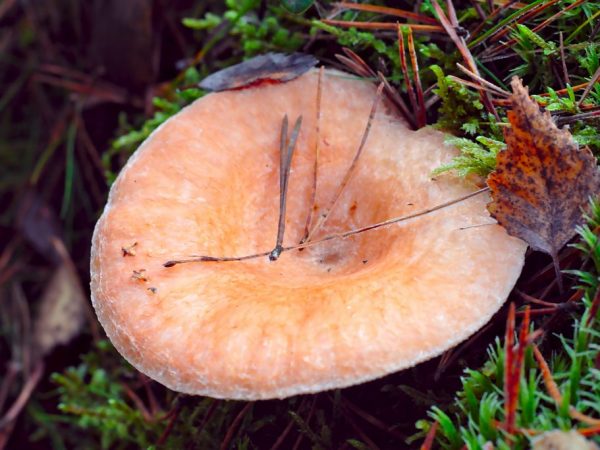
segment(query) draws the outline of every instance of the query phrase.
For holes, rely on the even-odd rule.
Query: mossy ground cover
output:
[[[91,313],[76,339],[58,346],[39,363],[33,353],[36,315],[54,272],[65,260],[50,243],[57,238],[63,243],[81,286],[87,285],[91,230],[104,204],[109,185],[131,153],[152,130],[203,93],[195,84],[209,73],[266,51],[303,51],[317,56],[323,63],[366,76],[385,77],[414,127],[430,124],[452,133],[447,142],[461,149],[461,157],[437,171],[459,176],[486,176],[495,167],[495,155],[504,148],[508,83],[513,74],[521,77],[541,106],[550,111],[558,124],[569,127],[577,143],[600,153],[600,3],[576,0],[414,2],[371,2],[369,7],[345,7],[329,2],[230,0],[226,2],[182,1],[171,4],[132,0],[127,8],[113,4],[53,0],[35,8],[27,3],[7,1],[0,6],[0,200],[0,448],[248,448],[470,448],[528,448],[533,437],[548,429],[576,429],[600,443],[600,351],[598,277],[600,273],[600,209],[595,203],[577,238],[559,255],[565,272],[565,293],[559,293],[548,257],[530,253],[523,275],[508,303],[515,305],[515,321],[507,306],[475,337],[437,359],[380,380],[347,389],[277,401],[251,403],[224,401],[178,395],[143,377],[124,362],[104,338]],[[418,14],[407,19],[383,5]],[[481,89],[480,78],[492,84]]]

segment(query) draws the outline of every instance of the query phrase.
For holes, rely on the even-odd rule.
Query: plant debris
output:
[[[487,207],[497,221],[507,229],[508,233],[524,240],[534,249],[547,253],[552,257],[560,284],[560,270],[558,266],[558,252],[576,234],[576,226],[583,221],[583,208],[588,204],[589,198],[599,193],[600,177],[594,156],[588,148],[579,149],[568,130],[557,128],[548,112],[541,112],[536,102],[530,98],[520,79],[516,77],[512,80],[512,109],[507,113],[511,126],[504,131],[507,149],[498,153],[496,170],[487,178],[493,200]]]
[[[198,84],[200,88],[211,91],[219,91],[241,89],[263,83],[280,83],[290,81],[305,73],[317,64],[317,59],[310,55],[299,53],[288,54],[274,53],[268,53],[217,72],[207,77]]]
[[[81,331],[85,318],[85,309],[88,301],[72,262],[66,261],[57,267],[49,283],[44,292],[36,319],[34,323],[34,341],[36,348],[40,355],[45,355],[52,351],[56,346],[67,343]]]

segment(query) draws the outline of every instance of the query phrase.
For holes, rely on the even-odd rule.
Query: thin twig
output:
[[[577,114],[570,116],[557,118],[556,122],[558,125],[562,125],[570,123],[577,121],[591,119],[598,117],[600,117],[600,110],[599,110],[589,112]]]
[[[390,100],[398,109],[398,111],[401,115],[406,121],[408,126],[413,130],[416,130],[415,119],[410,112],[405,102],[396,89],[392,86],[390,84],[382,72],[378,72],[377,76],[380,82],[384,84],[384,92],[388,100]]]
[[[432,3],[439,20],[445,30],[458,49],[467,65],[472,72],[479,75],[476,63],[472,54],[468,47],[464,38],[458,35],[456,29],[452,24],[437,1],[435,0]],[[482,102],[488,111],[500,122],[500,118],[491,100],[486,92],[481,89],[479,93]]]
[[[534,343],[533,345],[534,355],[542,374],[547,391],[559,407],[563,406],[563,397],[553,377],[549,367],[538,347]],[[589,425],[595,426],[600,425],[600,420],[586,415],[580,412],[571,405],[569,407],[569,414],[571,418],[578,420]]]
[[[594,85],[600,78],[600,67],[598,67],[598,68],[595,72],[591,78],[579,100],[577,104],[578,107],[581,107],[582,104],[590,92]]]
[[[310,421],[312,418],[316,409],[317,400],[318,398],[318,394],[314,395],[312,401],[311,406],[304,422],[307,428],[309,425]],[[298,450],[303,439],[304,439],[304,435],[305,434],[301,433],[296,440],[292,448],[292,450]]]
[[[281,132],[280,151],[280,206],[278,228],[276,243],[275,247],[270,253],[268,258],[272,261],[277,260],[281,253],[285,229],[285,219],[287,203],[287,195],[291,165],[294,151],[302,122],[302,115],[297,119],[288,143],[287,138],[288,120],[286,115],[283,120]]]
[[[296,422],[292,419],[283,431],[278,437],[274,444],[271,446],[270,450],[275,450],[279,449],[282,445]],[[309,398],[304,397],[296,410],[296,414],[300,415],[299,414],[306,404]]]
[[[403,442],[406,440],[406,436],[404,436],[386,424],[376,417],[373,416],[356,405],[346,398],[342,398],[342,405],[347,408],[353,413],[357,416],[361,418],[375,427]]]
[[[563,38],[563,33],[561,30],[559,33],[559,46],[561,58],[561,63],[565,82],[565,86],[566,85],[572,84],[570,82],[570,78],[566,64],[565,50]]]
[[[27,403],[30,397],[41,378],[43,374],[44,365],[42,361],[38,361],[28,378],[18,396],[6,413],[0,420],[0,430],[15,420]]]
[[[377,89],[375,97],[367,122],[360,144],[348,169],[342,181],[339,186],[337,191],[331,204],[319,217],[316,223],[306,237],[306,241],[310,241],[323,224],[326,222],[331,212],[336,206],[348,183],[353,175],[365,146],[371,129],[373,120],[379,103],[384,86],[381,82]]]
[[[409,98],[413,111],[417,111],[417,103],[415,94],[412,86],[412,82],[409,76],[408,72],[408,68],[405,51],[404,38],[403,32],[400,24],[398,24],[397,30],[398,38],[399,54],[403,76],[405,81]]]
[[[513,378],[514,372],[513,370],[515,357],[514,346],[515,314],[515,307],[514,303],[510,303],[505,336],[504,386],[505,408],[505,418],[504,429],[510,434],[514,433],[515,421],[515,412],[513,408],[513,402],[511,401],[513,394]]]
[[[537,33],[568,11],[578,6],[588,0],[577,0],[577,1],[564,8],[532,29],[532,32]],[[523,16],[518,18],[520,22],[527,20],[539,14],[560,0],[552,0],[533,9],[528,13]],[[494,47],[489,47],[486,51],[482,52],[487,56],[496,54],[503,50],[512,46],[519,41],[515,37]],[[511,27],[507,27],[502,29],[499,33],[495,35],[493,41],[497,40],[511,30]]]
[[[486,20],[481,22],[470,34],[469,40],[473,40],[485,27],[486,25],[490,25],[492,20],[496,19],[501,13],[505,11],[517,1],[515,0],[511,0],[495,9],[492,2],[488,5],[491,11]]]
[[[374,441],[364,432],[352,418],[349,414],[342,412],[345,419],[355,431],[364,442],[370,450],[378,450],[381,448],[376,445]]]
[[[477,73],[475,73],[461,64],[457,62],[457,67],[464,73],[482,85],[488,88],[498,95],[502,96],[507,97],[511,95],[511,93],[502,89],[494,84],[486,80]]]
[[[458,83],[472,88],[478,91],[484,90],[492,94],[498,95],[497,91],[491,89],[485,86],[483,86],[474,82],[452,75],[448,75],[448,78]]]
[[[418,106],[418,124],[419,128],[426,126],[426,114],[423,91],[419,73],[419,68],[418,63],[412,30],[409,27],[408,32],[408,49],[411,60],[412,67]]]
[[[300,243],[304,242],[308,236],[312,220],[313,213],[316,209],[316,197],[318,178],[318,174],[320,147],[320,133],[321,111],[322,89],[322,83],[324,71],[324,66],[321,66],[318,77],[316,100],[316,114],[315,137],[315,151],[313,171],[313,176],[311,194],[309,202],[309,209],[305,225],[304,233]]]
[[[499,29],[494,33],[488,37],[490,42],[496,42],[511,31],[514,29],[509,25],[511,22],[522,23],[537,16],[551,6],[559,2],[561,0],[549,0],[548,2],[538,5],[525,13],[516,15],[509,23],[504,24],[504,26]],[[501,44],[504,46],[506,43]]]
[[[396,23],[386,22],[363,22],[347,21],[327,19],[323,19],[322,22],[329,25],[335,26],[339,26],[348,28],[352,27],[357,28],[375,30],[395,30],[397,26]],[[402,25],[408,27],[417,32],[442,32],[444,31],[442,27],[438,25],[408,24]]]
[[[253,402],[247,402],[246,404],[240,411],[235,418],[232,423],[229,427],[227,432],[220,446],[220,450],[227,450],[229,447],[229,445],[235,434],[239,425],[244,417],[253,405]]]
[[[396,8],[367,4],[344,2],[335,3],[336,6],[347,9],[369,12],[394,16],[413,20],[424,23],[436,25],[436,20],[428,16]]]
[[[362,76],[370,77],[374,78],[376,75],[374,70],[357,54],[349,48],[344,48],[342,49],[346,56],[356,63],[361,69],[364,74],[366,74]]]
[[[285,247],[282,248],[282,253],[285,252],[318,245],[329,241],[347,238],[355,235],[395,224],[417,218],[448,207],[489,191],[489,187],[485,187],[478,190],[435,206],[404,216],[392,218],[387,220],[363,227],[340,233],[336,233],[328,235],[318,240],[312,241],[308,241],[302,244]],[[195,256],[188,259],[171,260],[164,263],[163,266],[169,268],[180,264],[202,262],[234,262],[254,259],[268,255],[272,252],[269,251],[237,257],[229,257]]]

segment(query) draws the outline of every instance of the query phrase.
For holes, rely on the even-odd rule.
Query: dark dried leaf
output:
[[[80,332],[84,324],[87,298],[71,262],[69,261],[58,266],[44,292],[34,324],[34,343],[37,351],[40,356],[46,355],[58,345],[67,343]]]
[[[515,77],[512,81],[512,109],[507,115],[512,126],[504,131],[507,149],[498,154],[496,171],[489,176],[488,181],[493,200],[488,206],[489,211],[510,234],[524,240],[534,249],[550,254],[555,261],[559,250],[575,235],[575,228],[583,219],[582,209],[587,205],[590,197],[598,194],[600,186],[600,176],[594,156],[587,148],[579,149],[568,131],[557,127],[553,122],[548,112],[542,113],[536,103],[529,96],[519,79]]]
[[[53,242],[62,240],[61,235],[61,228],[58,220],[55,214],[39,195],[32,190],[28,190],[23,196],[20,202],[19,211],[17,221],[17,226],[25,238],[31,243],[33,247],[50,261],[55,264],[59,262],[61,258]]]
[[[198,86],[203,89],[213,91],[240,89],[264,82],[277,83],[293,80],[308,71],[318,63],[317,59],[310,55],[298,53],[291,54],[267,53],[217,72],[205,78]]]

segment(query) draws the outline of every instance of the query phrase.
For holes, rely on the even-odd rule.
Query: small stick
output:
[[[412,130],[416,130],[415,119],[410,112],[406,104],[403,99],[395,88],[391,86],[387,79],[385,77],[382,72],[378,72],[377,76],[380,82],[384,84],[384,91],[388,99],[398,108],[398,112],[400,112],[402,117],[405,119],[408,125]]]
[[[538,32],[554,21],[562,16],[566,12],[578,6],[588,0],[578,0],[561,10],[532,29],[534,33]],[[517,22],[522,22],[541,13],[546,9],[559,1],[560,0],[551,0],[549,3],[543,4],[533,9],[528,13],[518,18]],[[518,40],[514,38],[499,44],[494,47],[490,47],[483,52],[488,55],[494,55],[514,45]],[[507,26],[506,28],[495,34],[493,41],[496,41],[506,34],[511,28]]]
[[[316,105],[315,145],[315,157],[313,169],[313,178],[311,195],[309,203],[309,210],[305,225],[305,230],[300,243],[304,242],[308,236],[312,219],[313,213],[316,209],[316,197],[318,178],[318,172],[320,148],[320,131],[321,111],[322,89],[322,82],[324,71],[324,66],[321,66],[318,77]]]
[[[348,28],[353,27],[359,29],[386,30],[395,30],[397,26],[396,23],[388,22],[363,22],[347,21],[327,19],[323,19],[322,22],[328,25],[344,27]],[[412,24],[404,24],[404,26],[408,27],[415,31],[430,32],[443,32],[444,30],[440,25],[432,25]]]
[[[591,78],[577,104],[578,107],[581,107],[583,102],[586,98],[594,85],[600,78],[600,67],[598,67],[598,68]]]
[[[413,74],[418,104],[418,125],[420,128],[426,126],[426,112],[423,91],[419,73],[419,69],[412,30],[409,27],[408,32],[408,49],[411,60],[411,64],[413,69]]]
[[[477,0],[470,0],[472,5],[482,21],[485,21],[487,16],[486,15],[481,6],[478,2]]]
[[[281,134],[280,149],[280,207],[278,228],[276,244],[274,249],[269,254],[269,258],[272,262],[278,259],[283,248],[282,244],[285,230],[285,220],[287,201],[287,195],[291,163],[297,139],[299,134],[302,121],[302,115],[297,119],[288,143],[286,146],[288,124],[287,115],[283,119]]]
[[[342,48],[343,52],[346,54],[347,58],[354,62],[359,69],[358,73],[365,77],[375,77],[376,75],[375,73],[361,57],[349,48]]]
[[[561,125],[567,124],[573,122],[580,120],[585,120],[594,118],[600,116],[600,109],[595,111],[578,114],[568,117],[562,117],[557,119],[557,123]]]
[[[420,14],[400,9],[367,4],[344,2],[336,3],[336,6],[348,9],[389,15],[402,18],[415,20],[416,21],[436,25],[437,23],[434,18]]]
[[[408,69],[405,52],[404,39],[403,32],[400,24],[399,23],[397,31],[398,37],[399,53],[402,71],[406,84],[410,102],[412,107],[414,111],[418,111],[416,97],[413,89],[411,80],[408,73]]]
[[[563,33],[561,30],[559,33],[559,44],[561,59],[562,67],[564,78],[565,84],[571,84],[569,75],[568,70],[566,64],[565,50],[563,38]]]
[[[457,67],[464,73],[474,80],[478,82],[483,86],[487,87],[493,91],[498,95],[507,97],[511,95],[511,93],[502,89],[494,84],[482,78],[479,74],[475,73],[459,63],[457,63]]]
[[[484,90],[490,93],[495,95],[499,95],[498,92],[480,84],[452,75],[449,75],[448,78],[453,80],[460,84],[470,87],[478,91]]]
[[[514,303],[510,303],[505,336],[505,349],[504,372],[504,385],[505,407],[505,422],[504,426],[508,433],[512,434],[514,432],[515,420],[515,411],[511,409],[512,405],[511,399],[513,394],[512,388],[514,383],[513,379],[514,373],[513,369],[515,364],[514,336],[515,324],[515,307]]]
[[[283,247],[281,251],[285,252],[302,248],[310,247],[333,240],[342,239],[365,232],[381,228],[420,217],[456,204],[481,194],[489,191],[490,187],[485,187],[478,190],[460,197],[426,209],[408,215],[393,218],[377,223],[345,232],[332,234],[318,240],[305,242],[294,246]],[[201,256],[192,257],[188,259],[172,260],[165,262],[163,266],[169,268],[179,264],[199,262],[228,262],[248,260],[270,255],[270,251],[236,257],[223,257]]]
[[[475,74],[479,74],[476,63],[472,54],[463,37],[458,35],[457,31],[450,21],[441,7],[436,0],[433,0],[432,4],[440,22],[447,33],[458,49],[467,65],[470,70]],[[482,102],[488,111],[500,122],[500,118],[486,91],[481,90],[479,93]]]
[[[240,411],[234,419],[232,423],[229,427],[225,436],[220,446],[220,450],[227,450],[231,441],[233,440],[235,433],[238,429],[238,427],[241,423],[244,417],[250,410],[254,403],[252,402],[248,402]]]
[[[325,223],[329,216],[329,215],[336,205],[354,172],[357,166],[358,161],[364,148],[369,135],[372,124],[381,96],[384,87],[384,83],[380,83],[377,90],[375,97],[360,144],[349,168],[346,173],[330,206],[324,213],[320,215],[315,225],[306,237],[305,241],[310,241],[318,229]]]

